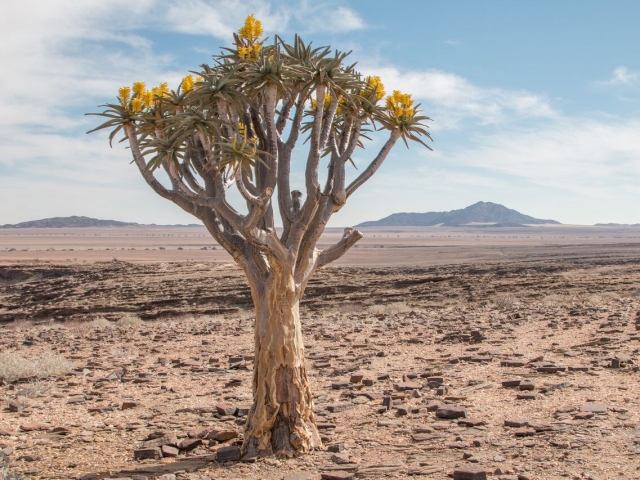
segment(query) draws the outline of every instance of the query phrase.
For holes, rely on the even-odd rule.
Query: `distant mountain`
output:
[[[476,226],[509,227],[516,227],[534,224],[559,224],[560,222],[553,220],[535,218],[497,204],[489,202],[479,202],[463,209],[445,212],[409,213],[396,213],[377,221],[371,221],[360,223],[357,227],[433,226],[437,225],[450,226],[475,226],[470,224],[485,224]]]
[[[85,227],[132,227],[155,226],[202,226],[198,224],[180,225],[158,225],[154,224],[148,225],[110,220],[103,220],[82,216],[72,216],[68,217],[57,217],[25,222],[14,224],[10,224],[0,225],[0,228],[62,228]]]
[[[598,223],[593,226],[610,227],[640,227],[640,223],[631,224],[611,223]]]

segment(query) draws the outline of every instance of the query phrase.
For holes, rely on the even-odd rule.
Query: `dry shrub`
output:
[[[103,317],[98,317],[95,319],[88,323],[93,328],[108,328],[113,327],[113,323]]]
[[[6,325],[9,328],[15,330],[25,330],[30,329],[33,327],[33,323],[25,319],[18,319]]]
[[[0,354],[0,378],[4,378],[7,381],[14,381],[20,378],[37,378],[42,379],[56,376],[60,376],[70,372],[75,367],[72,363],[61,355],[51,351],[43,351],[29,359],[24,358],[13,352],[7,352]]]
[[[35,398],[44,395],[51,390],[52,386],[52,382],[48,380],[43,381],[36,378],[37,379],[32,380],[27,383],[22,385],[17,388],[17,394],[20,396],[30,398]]]
[[[394,303],[374,305],[369,308],[369,312],[375,314],[392,314],[407,313],[413,310],[411,307],[405,303],[401,302],[392,302]]]
[[[516,298],[513,294],[508,293],[502,294],[497,295],[494,299],[494,303],[496,307],[500,310],[504,310],[512,308],[516,302]]]
[[[542,299],[542,303],[546,305],[553,306],[557,306],[566,304],[569,300],[565,295],[557,294],[551,294],[546,296]]]
[[[137,315],[131,314],[127,314],[117,320],[117,325],[123,327],[138,327],[143,325],[144,323]]]

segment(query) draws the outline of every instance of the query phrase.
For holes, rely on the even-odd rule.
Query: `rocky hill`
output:
[[[471,225],[501,227],[516,227],[535,224],[559,224],[560,222],[548,219],[539,219],[523,214],[499,204],[481,201],[465,208],[446,212],[406,213],[396,213],[377,221],[369,221],[361,223],[358,227],[434,226],[438,225],[447,226],[467,226]]]
[[[67,217],[56,217],[12,224],[0,225],[0,228],[63,228],[86,227],[135,227],[154,226],[171,227],[175,226],[184,227],[198,227],[202,226],[201,224],[173,225],[142,224],[131,222],[126,222],[111,220],[102,220],[84,216],[71,216]]]
[[[56,217],[31,221],[23,222],[15,224],[9,224],[1,225],[0,228],[58,228],[81,227],[112,227],[133,226],[137,226],[140,224],[110,220],[103,220],[82,216],[70,216],[68,217]]]

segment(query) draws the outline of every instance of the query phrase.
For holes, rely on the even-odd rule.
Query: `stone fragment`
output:
[[[20,430],[27,432],[39,430],[47,430],[48,428],[46,425],[37,423],[28,423],[20,426]]]
[[[580,412],[576,414],[575,414],[573,418],[577,420],[587,420],[593,418],[595,415],[595,413],[591,412]]]
[[[354,408],[353,404],[345,403],[339,403],[337,404],[327,405],[326,409],[330,412],[333,413],[338,413],[349,410],[353,408]]]
[[[224,447],[218,449],[216,453],[216,458],[218,462],[222,463],[230,461],[236,461],[240,460],[241,456],[241,452],[239,447],[235,446],[230,446]]]
[[[453,480],[487,480],[487,474],[485,470],[481,467],[473,466],[469,466],[456,469],[453,474]]]
[[[457,405],[441,405],[436,411],[436,417],[443,419],[451,419],[462,418],[466,417],[466,411],[465,407]]]
[[[403,382],[396,384],[395,388],[400,391],[404,391],[411,390],[419,389],[423,386],[415,382],[406,381],[408,382]]]
[[[502,381],[501,383],[504,388],[514,388],[519,387],[520,384],[522,380],[520,379],[516,379],[514,380],[510,380]]]
[[[204,438],[210,440],[215,440],[219,442],[222,442],[237,438],[238,434],[235,430],[213,430],[205,434]]]
[[[357,373],[356,374],[352,374],[350,378],[350,382],[356,384],[354,383],[359,383],[363,380],[364,376],[363,374]]]
[[[536,400],[537,398],[537,394],[533,393],[524,393],[520,394],[517,394],[517,399],[520,400]]]
[[[134,408],[138,405],[136,402],[130,401],[124,401],[121,406],[121,409],[124,410]]]
[[[504,367],[508,367],[512,368],[521,367],[525,365],[526,363],[522,361],[518,361],[507,360],[499,362],[501,363],[499,364]]]
[[[216,406],[216,410],[219,415],[235,415],[237,409],[235,406],[231,406],[226,404],[219,404],[217,405]]]
[[[529,424],[529,420],[525,419],[505,419],[504,424],[505,426],[509,427],[520,428],[528,425]]]
[[[339,453],[345,450],[345,446],[344,443],[337,443],[335,444],[329,445],[327,448],[328,451],[334,453]]]
[[[345,471],[334,471],[332,472],[325,472],[321,474],[321,480],[353,480],[354,477],[353,474]]]
[[[523,380],[518,384],[518,389],[522,391],[530,391],[535,390],[535,386],[531,381],[527,380]]]
[[[162,458],[162,453],[159,447],[152,448],[145,448],[134,450],[134,458],[138,460],[149,459],[158,459]]]
[[[331,387],[334,390],[347,389],[351,387],[351,384],[347,382],[338,382],[332,384]]]
[[[531,436],[535,435],[536,431],[535,429],[531,428],[520,428],[516,430],[515,429],[514,435],[517,437],[524,437]]]
[[[202,445],[202,440],[198,438],[187,438],[179,441],[177,446],[180,450],[189,451],[193,450],[199,446]]]
[[[283,480],[315,480],[318,478],[317,475],[311,472],[295,472],[297,473],[293,473],[285,475],[282,479]]]
[[[337,464],[343,465],[345,464],[349,464],[350,462],[350,455],[346,452],[342,452],[344,453],[334,453],[331,457],[331,461]]]
[[[168,445],[163,445],[161,448],[162,456],[165,457],[177,457],[179,453],[178,449],[172,446]]]
[[[580,407],[580,411],[583,412],[590,412],[596,414],[605,414],[607,413],[607,409],[606,405],[598,403],[590,403],[583,405]]]

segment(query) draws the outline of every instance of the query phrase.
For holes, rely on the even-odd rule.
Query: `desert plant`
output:
[[[516,301],[516,297],[513,294],[508,293],[502,294],[497,295],[494,299],[494,303],[496,307],[500,310],[505,310],[513,307]]]
[[[412,308],[404,302],[395,302],[387,304],[379,304],[369,307],[369,312],[376,314],[390,314],[407,313],[413,310]]]
[[[144,324],[143,320],[140,319],[137,315],[133,314],[126,314],[120,318],[116,322],[118,326],[122,326],[124,327],[129,326],[134,327],[138,327]]]
[[[43,351],[31,358],[24,358],[13,352],[5,352],[0,355],[0,378],[4,378],[7,381],[14,381],[21,378],[27,378],[32,379],[37,378],[42,379],[56,376],[60,376],[70,372],[73,368],[73,364],[68,360],[62,356],[52,351]]]
[[[430,137],[418,108],[409,95],[396,91],[386,97],[383,84],[377,76],[364,77],[346,62],[349,53],[334,51],[329,47],[312,47],[296,35],[291,45],[277,35],[270,43],[263,39],[261,22],[250,15],[230,46],[214,57],[213,65],[203,65],[196,75],[186,75],[175,91],[165,83],[150,90],[141,81],[120,89],[116,103],[104,105],[108,120],[94,130],[111,129],[110,142],[121,133],[130,146],[134,163],[152,190],[201,220],[215,240],[230,253],[246,274],[255,308],[255,354],[252,407],[247,419],[243,450],[247,458],[269,454],[289,455],[321,446],[314,415],[312,397],[305,367],[299,304],[311,275],[318,269],[338,259],[363,236],[361,232],[348,227],[340,241],[322,251],[315,247],[330,218],[378,170],[398,140],[421,142]],[[389,133],[379,153],[348,183],[346,167],[372,127]],[[302,135],[308,144],[304,169],[304,191],[292,189],[291,174],[294,150]],[[234,184],[247,207],[244,214],[229,203],[227,192]],[[276,233],[275,204],[283,226],[281,233]],[[325,162],[326,174],[320,175],[320,165]],[[168,179],[167,186],[158,179],[158,174]]]

